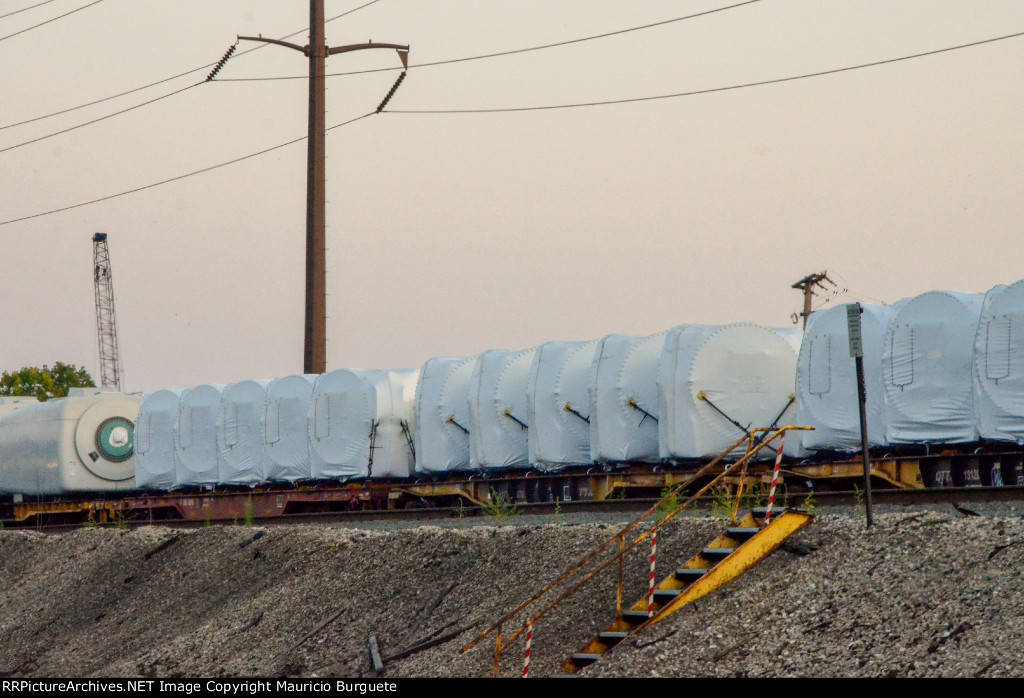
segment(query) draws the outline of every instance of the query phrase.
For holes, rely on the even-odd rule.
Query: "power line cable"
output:
[[[0,130],[6,129],[42,120],[105,102],[165,83],[216,66],[216,61],[185,72],[106,97],[78,105],[18,122],[4,125],[0,125]],[[374,4],[381,0],[371,0],[362,5],[325,20],[325,22],[330,22],[341,18],[347,15]],[[259,44],[252,48],[236,53],[236,57],[267,47],[267,44]],[[308,27],[281,37],[281,40],[288,39],[308,30]]]
[[[579,104],[506,109],[470,110],[413,110],[397,111],[386,110],[379,113],[402,113],[425,114],[460,113],[485,113],[565,108],[645,101],[711,93],[748,87],[780,83],[810,77],[814,77],[870,67],[912,59],[1024,36],[1024,31],[1003,36],[917,54],[825,71],[738,85],[660,96]],[[89,201],[10,220],[0,222],[0,226],[56,213],[131,194],[249,159],[303,140],[303,137],[258,152],[162,181],[116,194]],[[375,111],[325,129],[332,130],[359,120],[378,112]]]
[[[97,123],[160,101],[181,93],[205,83],[205,81],[193,84],[178,90],[132,106],[107,115],[29,140],[4,148],[0,149],[0,153],[7,152],[19,148]]]
[[[93,2],[50,19],[35,25],[23,29],[8,35],[0,37],[0,41],[3,41],[43,26],[80,11],[104,1],[105,0],[93,0]]]
[[[746,1],[701,12],[642,25],[584,37],[541,45],[486,54],[428,62],[409,66],[418,68],[431,67],[519,54],[591,41],[662,26],[708,15],[760,2],[762,0],[744,0]],[[308,79],[308,76],[287,76],[283,77],[226,78],[219,80],[224,82],[237,81],[263,81]],[[334,73],[325,73],[325,77],[332,77],[401,70],[401,68],[391,67]]]
[[[56,0],[45,0],[39,3],[10,12],[0,15],[0,19],[3,19],[25,11],[30,10],[53,2]]]
[[[88,201],[0,222],[1,226],[32,219],[78,208],[136,193],[224,167],[253,158],[285,147],[306,140],[304,136],[250,154],[157,182]],[[373,111],[334,125],[325,129],[325,131],[332,131],[378,113]]]
[[[600,101],[539,106],[473,109],[388,110],[382,113],[405,114],[451,114],[496,113],[552,110],[596,106],[603,106],[669,99],[714,93],[789,82],[889,64],[983,45],[1000,41],[1024,36],[1024,31],[983,40],[925,52],[850,66],[785,77],[705,89],[651,96]]]

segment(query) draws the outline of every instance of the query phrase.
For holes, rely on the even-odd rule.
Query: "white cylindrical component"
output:
[[[814,431],[802,431],[800,439],[807,450],[860,451],[861,445],[859,409],[855,360],[850,356],[847,319],[847,304],[812,313],[808,320],[797,365],[796,396],[798,425],[814,427]],[[887,325],[893,311],[892,307],[864,304],[861,319],[866,398],[866,411],[869,445],[885,446],[885,405],[882,372],[882,355]]]
[[[176,451],[174,426],[181,395],[180,391],[168,390],[160,390],[143,396],[136,425],[135,450],[135,480],[138,487],[148,489],[169,490],[174,487],[176,475]]]
[[[261,423],[263,438],[262,479],[266,481],[294,482],[311,478],[309,449],[308,418],[313,387],[318,376],[310,374],[297,374],[276,379],[268,385]]]
[[[23,404],[0,415],[0,491],[27,495],[56,495],[71,492],[96,492],[129,490],[135,488],[134,436],[141,398],[109,392],[87,397],[71,397],[32,404]]]
[[[775,329],[745,323],[723,326],[683,325],[668,332],[660,360],[658,381],[661,418],[659,425],[659,451],[662,458],[708,458],[718,456],[745,434],[745,429],[768,428],[793,424],[795,413],[792,401],[797,359],[797,344],[793,337],[799,330]],[[774,450],[766,448],[758,453],[761,458],[774,457]],[[736,450],[742,453],[747,447],[742,443]]]
[[[175,420],[174,431],[176,438],[176,469],[175,486],[216,486],[219,481],[218,449],[217,444],[217,420],[221,407],[222,385],[204,384],[184,391],[181,396]]]
[[[469,397],[470,385],[477,357],[465,358],[431,358],[422,367],[415,394],[413,427],[417,472],[436,473],[470,469],[469,416]]]
[[[531,368],[528,386],[529,459],[532,466],[546,470],[590,463],[590,413],[593,360],[599,342],[595,340],[587,342],[549,342],[537,348]]]
[[[216,422],[218,455],[219,483],[223,485],[254,485],[264,480],[261,466],[263,459],[263,438],[260,420],[264,413],[266,393],[270,380],[246,380],[228,385],[223,392]]]
[[[986,293],[975,340],[973,377],[975,390],[975,407],[980,437],[987,440],[1013,442],[1024,445],[1024,280],[1006,287],[998,286]]]
[[[961,443],[975,441],[978,437],[975,421],[972,372],[975,342],[983,298],[980,294],[967,294],[933,290],[903,302],[893,312],[887,329],[882,358],[886,419],[886,439],[890,444],[911,443]]]
[[[317,479],[358,477],[395,478],[410,477],[414,464],[411,445],[411,407],[418,370],[387,371],[362,371],[342,369],[320,376],[314,386],[309,416],[310,457],[312,478]]]
[[[621,335],[610,335],[600,340],[593,359],[590,419],[590,437],[591,459],[595,462],[655,461],[659,460],[658,429],[658,367],[666,331],[646,337],[636,337]]]
[[[479,355],[472,378],[469,394],[470,419],[469,426],[471,467],[479,469],[500,469],[527,466],[529,462],[528,443],[529,428],[527,398],[530,368],[536,349],[519,351],[490,350]]]

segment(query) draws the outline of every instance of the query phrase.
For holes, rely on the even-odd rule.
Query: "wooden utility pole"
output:
[[[325,39],[324,0],[310,0],[310,43],[304,47],[284,41],[259,37],[239,36],[238,40],[249,40],[281,45],[301,52],[309,58],[309,100],[307,168],[305,319],[305,330],[303,364],[304,374],[326,373],[326,295],[325,232],[325,60],[328,56],[357,50],[386,48],[397,50],[403,65],[407,68],[408,45],[372,42],[329,48]]]
[[[824,288],[823,282],[835,283],[827,276],[827,272],[822,272],[809,275],[792,285],[792,288],[802,291],[804,295],[804,303],[803,312],[798,315],[803,319],[803,326],[806,327],[807,319],[812,312],[812,301],[815,288]],[[794,322],[796,322],[796,316],[794,316]]]

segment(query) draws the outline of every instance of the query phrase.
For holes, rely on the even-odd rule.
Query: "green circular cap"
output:
[[[133,456],[134,424],[129,420],[122,417],[111,417],[101,423],[96,433],[96,446],[98,451],[106,460],[114,462],[122,462]]]

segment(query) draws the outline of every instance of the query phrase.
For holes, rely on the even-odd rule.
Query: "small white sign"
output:
[[[862,309],[859,303],[847,304],[847,312],[849,345],[850,355],[852,358],[863,357],[863,350],[861,324],[861,317]]]

